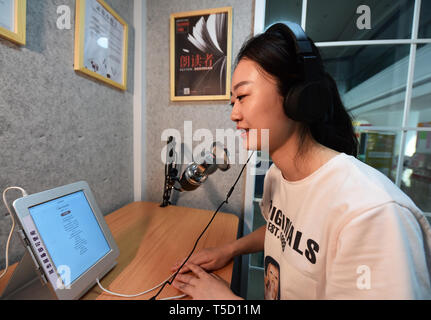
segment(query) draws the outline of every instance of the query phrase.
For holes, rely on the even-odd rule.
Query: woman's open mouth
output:
[[[249,130],[250,129],[241,128],[237,128],[237,129],[240,133],[241,138],[246,138],[248,134]]]

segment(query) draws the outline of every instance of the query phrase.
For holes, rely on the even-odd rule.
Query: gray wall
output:
[[[133,0],[105,0],[129,25],[129,45],[128,90],[124,92],[78,75],[73,71],[75,0],[29,0],[27,4],[27,43],[23,48],[5,40],[0,41],[0,192],[9,186],[21,186],[30,194],[81,180],[87,180],[103,213],[108,214],[133,200],[133,149],[132,145],[133,123],[133,71],[134,59]],[[4,268],[4,248],[10,226],[10,218],[4,216],[6,210],[2,202],[0,208],[0,269]],[[72,30],[60,30],[56,28],[57,6],[66,4],[72,9]],[[10,255],[10,262],[16,261],[23,252],[18,238],[13,237]],[[7,194],[10,203],[21,194],[12,191]]]
[[[147,71],[146,139],[147,149],[145,170],[147,175],[145,200],[161,202],[163,192],[164,166],[161,160],[161,150],[167,144],[161,140],[162,132],[168,128],[176,128],[184,140],[184,121],[192,121],[194,133],[199,128],[209,128],[215,138],[217,129],[235,128],[236,124],[230,120],[231,108],[228,101],[214,102],[209,101],[189,102],[170,102],[169,61],[169,51],[170,45],[169,24],[170,14],[173,13],[229,6],[233,8],[233,61],[245,39],[252,35],[254,2],[250,0],[161,0],[147,0]],[[225,197],[240,171],[241,166],[236,164],[227,172],[216,172],[200,187],[196,191],[180,193],[174,191],[172,199],[176,205],[211,210],[215,210],[220,203]],[[227,205],[223,206],[222,211],[234,213],[241,217],[243,210],[243,197],[245,186],[245,179],[241,178]],[[194,148],[201,142],[194,142]]]

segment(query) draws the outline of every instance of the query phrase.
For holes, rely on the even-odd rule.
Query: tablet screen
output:
[[[71,275],[67,275],[67,279],[60,273],[62,280],[72,283],[110,251],[110,247],[100,227],[83,191],[79,191],[41,204],[29,208],[30,214],[38,230],[38,232],[56,268],[60,266],[68,266]]]

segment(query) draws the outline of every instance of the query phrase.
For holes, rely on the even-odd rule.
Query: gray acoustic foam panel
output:
[[[129,41],[128,90],[124,92],[91,79],[83,77],[75,73],[73,67],[74,50],[75,0],[45,0],[41,1],[29,0],[27,4],[27,44],[21,47],[0,39],[0,191],[9,186],[19,186],[25,188],[28,193],[34,193],[85,179],[89,183],[103,214],[107,214],[133,201],[133,85],[134,59],[133,0],[105,0],[129,25]],[[4,247],[10,226],[10,218],[4,216],[6,209],[2,203],[0,209],[0,270],[4,265]],[[68,30],[57,29],[57,7],[61,5],[68,5],[71,10],[72,29]],[[11,249],[10,262],[15,262],[21,255],[23,251],[18,239],[14,238]],[[11,203],[20,193],[11,192],[7,194]]]

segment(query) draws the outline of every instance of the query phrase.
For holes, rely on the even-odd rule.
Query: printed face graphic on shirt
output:
[[[272,257],[268,256],[265,259],[265,275],[264,279],[265,293],[265,300],[280,300],[280,274],[279,265]]]

